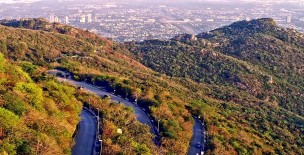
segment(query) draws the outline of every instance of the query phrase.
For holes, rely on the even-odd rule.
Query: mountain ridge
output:
[[[276,26],[271,19],[258,19],[258,20],[238,22],[226,27],[217,29],[208,34],[194,36],[185,34],[166,41],[152,40],[141,42],[130,42],[121,44],[108,41],[100,42],[88,39],[84,36],[77,37],[66,35],[56,31],[40,30],[32,30],[1,27],[3,29],[7,29],[0,39],[0,50],[4,49],[4,54],[7,59],[18,62],[22,60],[32,62],[37,65],[49,68],[58,68],[70,71],[75,79],[106,87],[111,91],[115,89],[117,94],[134,99],[138,97],[139,106],[145,108],[155,120],[161,120],[160,125],[161,134],[163,137],[161,147],[161,154],[186,154],[191,136],[192,126],[191,115],[203,116],[210,138],[207,145],[208,150],[207,154],[302,154],[304,125],[303,114],[303,78],[301,69],[303,52],[301,34],[289,29],[272,29]],[[116,136],[109,131],[122,124],[115,124],[115,119],[111,118],[105,127],[107,131],[105,137],[108,150],[118,153],[127,151],[123,148],[129,148],[135,154],[139,147],[152,154],[158,152],[149,141],[142,145],[138,146],[137,142],[142,142],[142,138],[136,136],[136,141],[132,146],[118,139],[112,140]],[[242,31],[248,27],[258,27],[249,35],[250,31]],[[38,42],[37,36],[48,38],[43,42]],[[87,101],[87,97],[79,97],[81,101]],[[101,102],[96,102],[95,106],[101,108]],[[299,60],[294,63],[288,59]],[[279,52],[283,56],[276,56]],[[296,52],[295,56],[289,55]],[[124,130],[132,130],[131,127]],[[21,55],[16,57],[16,53]]]
[[[303,34],[291,29],[280,28],[271,18],[256,19],[258,20],[236,22],[230,25],[219,28],[206,33],[201,33],[197,35],[185,34],[179,35],[167,41],[155,40],[149,40],[141,42],[135,42],[124,43],[129,50],[129,55],[154,70],[173,77],[188,78],[200,83],[206,83],[211,92],[207,93],[209,97],[218,99],[225,102],[229,102],[232,105],[224,105],[230,108],[251,108],[257,110],[261,108],[267,111],[277,111],[274,113],[285,113],[284,119],[288,119],[288,115],[298,117],[300,121],[304,115],[304,84],[303,69],[304,65],[302,60],[304,59]],[[223,136],[218,136],[214,135],[218,138],[218,147],[227,147],[227,141],[223,140]],[[233,111],[252,121],[258,117],[248,118],[248,113],[240,111]],[[261,114],[263,119],[270,121],[266,124],[281,124],[266,117]],[[250,125],[258,132],[270,130],[269,128],[260,130],[261,128],[254,125]],[[298,128],[302,128],[303,124],[303,120],[293,124]],[[281,134],[274,130],[270,131],[274,135]],[[247,154],[241,150],[237,150],[238,154]],[[275,114],[271,114],[273,118],[281,117]],[[223,152],[214,151],[218,154],[223,154]],[[281,149],[277,149],[278,155]],[[294,129],[290,128],[287,130],[291,131]],[[255,124],[260,124],[258,120]],[[299,129],[301,134],[303,129]]]
[[[253,73],[256,75],[265,76],[266,84],[269,77],[269,83],[273,83],[275,79],[286,79],[290,84],[299,84],[294,86],[303,92],[303,79],[301,79],[301,75],[303,72],[303,65],[301,61],[304,57],[303,50],[301,47],[294,45],[289,45],[288,41],[283,42],[283,41],[274,37],[269,39],[269,31],[274,29],[277,26],[272,19],[257,19],[259,20],[237,22],[231,25],[211,31],[211,33],[217,33],[211,37],[202,40],[198,37],[195,39],[193,35],[186,35],[179,37],[182,40],[178,41],[177,37],[170,41],[163,41],[163,43],[157,43],[152,41],[140,42],[136,45],[128,49],[133,52],[133,54],[142,56],[137,57],[145,64],[159,71],[163,69],[167,69],[167,71],[162,71],[171,74],[173,70],[177,74],[181,74],[185,77],[187,73],[196,81],[203,80],[202,77],[211,79],[206,71],[210,72],[210,66],[208,66],[201,60],[210,61],[209,59],[204,59],[204,57],[212,58],[212,62],[220,61],[227,61],[221,56],[231,56],[234,63],[239,64],[239,60],[246,64],[244,69],[239,68],[232,70],[233,67],[231,62],[226,64],[227,68],[221,71],[215,70],[224,76],[216,81],[224,81],[236,75],[238,76],[233,82],[240,82],[242,81],[238,78],[243,75],[237,75],[242,71],[250,76],[252,68],[257,68],[254,70],[262,70],[257,73]],[[169,54],[164,56],[165,59],[159,58],[165,63],[160,65],[156,63],[154,63],[158,57],[152,57],[152,51],[154,47],[165,53],[155,51],[154,51],[153,55],[162,54]],[[175,70],[164,64],[172,64],[172,61],[180,62],[182,66],[189,65],[189,67],[181,70]],[[244,27],[246,29],[251,29],[252,25],[261,29],[251,34],[251,31],[240,33],[237,31],[243,31]],[[184,55],[188,55],[190,59],[184,59],[180,57],[183,61],[173,60],[179,55]],[[281,28],[276,28],[281,30],[283,34],[290,32]],[[149,60],[141,60],[145,57],[149,58]],[[256,77],[257,80],[263,80],[259,77]],[[285,71],[290,72],[287,74],[281,71]],[[295,32],[298,36],[302,35],[299,33]],[[136,46],[140,46],[136,52]],[[166,53],[168,50],[173,50],[169,53]],[[186,69],[191,71],[185,72],[183,71]],[[225,73],[227,69],[232,71]],[[208,45],[205,43],[207,42],[212,43]],[[160,67],[158,68],[153,67],[154,65]],[[235,35],[230,35],[232,31]],[[184,44],[179,45],[179,41]],[[201,72],[196,72],[196,68]],[[195,67],[190,61],[194,62]],[[176,51],[184,52],[182,54]],[[223,64],[217,64],[215,67]],[[146,49],[150,48],[150,52]],[[301,39],[298,44],[301,44]],[[175,46],[176,47],[170,46],[170,44]],[[204,74],[199,74],[204,71]],[[229,31],[225,32],[227,28]],[[218,44],[215,46],[211,45]],[[290,69],[287,71],[286,68]],[[301,93],[297,91],[296,93]],[[225,55],[218,54],[220,53]]]

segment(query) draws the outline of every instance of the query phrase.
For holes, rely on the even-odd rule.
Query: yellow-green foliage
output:
[[[4,58],[2,53],[0,53],[0,72],[4,70],[3,65],[5,62],[4,63]]]
[[[0,109],[0,154],[7,154],[11,155],[18,154],[69,154],[73,143],[72,135],[79,120],[78,115],[81,109],[81,104],[74,96],[75,92],[75,88],[60,84],[51,78],[45,78],[40,70],[41,68],[37,66],[34,67],[27,63],[26,67],[22,67],[31,73],[31,75],[37,80],[32,80],[30,76],[25,72],[16,64],[3,58],[2,54],[0,54],[0,64],[2,69],[0,73]],[[49,89],[52,87],[58,89],[56,90]],[[56,96],[52,94],[56,92]]]
[[[10,111],[0,107],[0,126],[4,128],[4,130],[8,130],[13,128],[14,127],[19,123],[20,123],[20,121],[19,117],[14,114],[14,113]]]
[[[35,84],[33,83],[26,83],[20,82],[19,84],[18,82],[14,88],[14,89],[17,93],[21,93],[25,95],[26,102],[30,103],[31,105],[37,109],[42,109],[43,105],[42,104],[43,95],[42,97],[42,89]]]

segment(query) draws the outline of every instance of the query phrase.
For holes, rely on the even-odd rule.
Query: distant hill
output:
[[[63,34],[87,41],[96,44],[104,44],[108,41],[106,39],[97,35],[81,29],[76,28],[66,25],[54,22],[55,23],[51,23],[46,20],[47,19],[39,18],[27,18],[18,20],[14,19],[6,19],[0,20],[0,25],[9,26],[7,27],[21,28],[34,30],[38,30],[50,32],[54,32],[58,33]]]
[[[136,59],[152,69],[170,76],[191,79],[199,83],[204,83],[208,85],[211,90],[210,96],[228,102],[226,109],[219,108],[224,111],[236,105],[230,103],[236,103],[242,107],[250,108],[242,112],[244,116],[249,122],[239,120],[244,124],[248,124],[253,129],[245,129],[259,133],[259,138],[264,137],[267,131],[270,136],[267,141],[277,154],[294,152],[296,154],[304,152],[299,147],[303,144],[303,140],[299,143],[292,140],[287,142],[284,137],[279,136],[284,132],[288,135],[291,131],[298,131],[294,139],[301,139],[298,134],[303,133],[304,99],[304,35],[292,29],[285,29],[277,26],[273,19],[264,18],[250,21],[241,21],[209,32],[196,35],[184,34],[175,37],[168,41],[150,40],[139,42],[124,43],[131,53],[125,53]],[[236,149],[234,142],[228,142],[224,135],[216,138],[217,147],[220,152],[222,145],[227,147],[230,145]],[[266,104],[267,106],[265,113],[270,118],[257,118],[254,113],[264,108],[259,104]],[[236,150],[240,154],[251,154],[258,150],[256,147],[251,146],[252,151],[246,150]],[[287,148],[283,142],[290,144],[298,145],[296,151]],[[235,120],[233,114],[225,112],[228,120]],[[296,115],[298,121],[287,123],[289,119]],[[286,112],[283,120],[279,114],[281,110]],[[238,146],[242,148],[249,148],[241,145],[241,143],[245,145],[244,141],[239,141]],[[262,125],[260,121],[264,121],[272,118],[273,120]],[[223,127],[228,130],[227,133],[231,134],[230,127]],[[283,141],[277,143],[273,141],[280,139]],[[268,115],[273,112],[276,116]],[[265,125],[270,126],[265,129]],[[279,146],[284,147],[281,150]]]
[[[203,33],[196,36],[184,34],[176,37],[169,41],[159,41],[155,40],[140,42],[136,44],[129,44],[129,49],[135,57],[149,67],[155,70],[171,76],[189,78],[199,82],[205,82],[211,84],[229,85],[246,91],[254,95],[261,100],[273,96],[277,97],[276,101],[284,107],[301,115],[304,115],[303,104],[295,104],[299,106],[297,108],[287,102],[304,102],[303,98],[304,86],[303,80],[304,66],[303,60],[304,58],[304,38],[302,34],[290,29],[285,29],[278,27],[272,19],[261,19],[248,22],[244,21],[233,23],[232,25],[217,29],[207,33]]]

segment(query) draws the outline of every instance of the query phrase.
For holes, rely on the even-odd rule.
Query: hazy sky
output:
[[[39,0],[0,0],[0,3],[10,3],[23,2],[34,2]]]
[[[225,3],[230,2],[304,2],[304,0],[84,0],[87,1],[91,1],[108,2],[130,2],[137,3],[135,2],[142,3],[148,2],[151,3],[167,3],[188,2],[221,2]],[[73,0],[0,0],[0,3],[10,3],[23,2],[30,3],[28,2],[43,1],[75,1]],[[79,0],[74,0],[77,1]]]

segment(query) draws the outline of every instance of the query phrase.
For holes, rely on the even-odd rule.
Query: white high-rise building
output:
[[[81,23],[85,23],[86,21],[86,16],[85,15],[81,15],[79,23],[80,22]]]
[[[55,15],[51,14],[53,15],[50,15],[49,20],[51,23],[55,21]]]
[[[287,16],[286,19],[286,23],[291,23],[292,17],[291,16]]]
[[[65,16],[65,23],[69,23],[69,17],[67,16]]]
[[[60,22],[59,18],[57,17],[59,16],[55,16],[54,22]]]
[[[95,14],[94,18],[94,22],[98,22],[98,18]]]
[[[87,21],[85,22],[91,23],[92,21],[92,14],[87,14]]]
[[[56,15],[52,14],[51,16],[50,14],[49,20],[51,23],[55,22],[59,22],[59,19]]]

